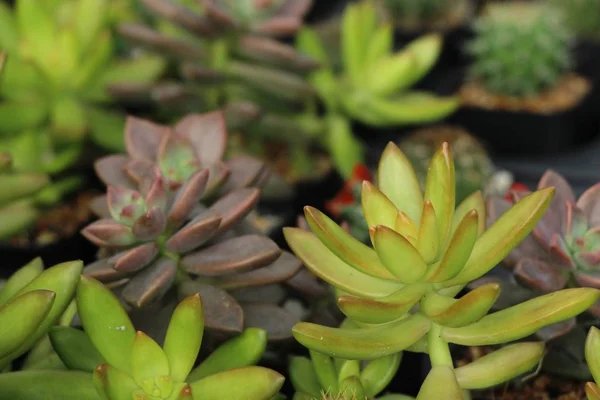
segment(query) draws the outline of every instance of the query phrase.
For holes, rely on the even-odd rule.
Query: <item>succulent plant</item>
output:
[[[334,71],[333,60],[328,56],[324,42],[313,29],[305,28],[300,32],[297,41],[299,49],[319,61],[323,67],[308,76],[330,113],[346,115],[363,123],[375,126],[392,126],[424,123],[440,120],[455,111],[459,104],[456,97],[440,97],[423,91],[409,91],[409,88],[423,78],[430,70],[438,59],[442,45],[442,36],[435,34],[426,35],[410,43],[400,51],[393,53],[393,31],[390,25],[381,23],[377,18],[375,6],[367,1],[348,4],[343,14],[340,39],[342,71]]]
[[[469,0],[380,0],[379,4],[383,14],[387,18],[403,29],[410,29],[443,28],[452,27],[462,23],[468,14],[470,5]]]
[[[538,2],[520,2],[490,4],[486,7],[482,15],[474,25],[475,37],[467,46],[467,50],[474,59],[470,75],[492,93],[520,97],[535,95],[555,86],[572,65],[572,61],[569,46],[571,35],[560,13],[546,4]]]
[[[595,327],[591,327],[588,333],[585,345],[585,357],[590,370],[593,376],[594,382],[588,382],[586,385],[585,390],[588,400],[600,400],[600,389],[597,384],[600,384],[600,331]]]
[[[56,172],[56,159],[69,159],[63,161],[61,167],[67,167],[75,161],[81,152],[84,139],[89,135],[95,143],[113,150],[122,148],[122,138],[120,133],[124,118],[119,112],[105,108],[113,101],[106,88],[111,85],[125,83],[148,83],[157,78],[164,68],[165,62],[154,56],[141,56],[137,58],[123,59],[116,58],[113,38],[109,28],[109,0],[72,0],[48,1],[41,4],[34,0],[17,0],[13,10],[5,3],[0,4],[0,48],[5,49],[8,55],[4,80],[0,94],[2,101],[0,108],[0,148],[9,150],[16,146],[27,146],[31,152],[45,155],[41,161],[46,172]],[[33,136],[33,140],[22,139],[22,135]]]
[[[128,154],[107,156],[96,163],[98,175],[108,185],[107,196],[99,198],[94,208],[102,218],[83,229],[84,236],[105,250],[100,260],[86,267],[85,274],[117,287],[124,302],[137,309],[159,301],[175,285],[181,296],[200,293],[204,300],[207,326],[221,333],[241,332],[243,325],[264,327],[272,340],[289,338],[291,326],[298,318],[276,305],[282,297],[263,298],[261,304],[238,302],[231,296],[240,290],[282,283],[292,278],[300,271],[301,263],[291,254],[283,251],[271,240],[244,224],[244,218],[255,206],[259,198],[259,189],[250,186],[261,182],[269,174],[263,163],[250,157],[232,159],[225,163],[221,160],[226,146],[226,136],[223,115],[218,113],[187,115],[172,128],[131,117],[128,121],[125,138]]]
[[[202,342],[204,327],[202,301],[197,294],[188,297],[178,304],[172,315],[162,347],[143,332],[137,331],[116,296],[106,287],[94,279],[82,277],[77,292],[77,307],[84,331],[69,327],[55,327],[51,333],[52,344],[68,368],[73,371],[93,373],[93,382],[101,399],[114,400],[135,398],[144,399],[261,399],[268,400],[276,394],[283,383],[283,377],[277,373],[262,367],[251,366],[258,361],[266,346],[266,332],[253,328],[246,330],[242,335],[223,344],[203,362],[194,368]]]
[[[308,206],[304,212],[313,233],[293,228],[285,228],[285,237],[293,252],[318,276],[337,288],[339,308],[361,329],[330,328],[304,322],[296,324],[292,333],[299,342],[310,349],[332,357],[354,360],[372,360],[406,350],[428,353],[433,367],[421,388],[418,399],[463,399],[463,390],[487,388],[513,378],[537,365],[543,354],[543,343],[531,342],[512,344],[464,366],[455,369],[449,350],[449,343],[471,346],[502,344],[527,337],[548,325],[566,320],[584,312],[600,298],[600,291],[593,288],[571,288],[545,295],[487,315],[500,293],[499,284],[483,285],[459,298],[455,298],[465,286],[491,270],[532,231],[549,206],[554,194],[554,188],[541,189],[524,197],[486,231],[484,201],[480,192],[474,193],[455,208],[455,173],[451,150],[445,142],[432,158],[424,194],[407,157],[391,142],[381,156],[377,176],[378,188],[367,182],[363,183],[362,204],[374,249],[353,238],[324,214]]]
[[[453,151],[455,170],[456,192],[456,202],[460,203],[471,194],[479,190],[483,192],[495,169],[489,156],[483,145],[462,128],[450,126],[438,126],[418,130],[400,141],[398,145],[409,159],[414,168],[422,187],[425,187],[427,172],[431,158],[442,143],[446,142],[450,144]]]
[[[596,40],[600,37],[600,2],[597,0],[571,0],[566,2],[558,0],[549,0],[550,4],[556,7],[563,15],[567,26],[576,34],[581,37]]]

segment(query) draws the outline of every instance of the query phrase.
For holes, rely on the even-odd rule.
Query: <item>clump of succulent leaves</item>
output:
[[[83,330],[68,326],[54,327],[50,333],[51,343],[71,374],[85,374],[97,392],[78,399],[101,399],[105,400],[138,399],[192,400],[197,399],[269,399],[276,395],[283,383],[284,378],[274,371],[261,367],[253,366],[260,358],[266,347],[266,331],[250,327],[239,336],[224,343],[196,367],[204,331],[204,318],[202,302],[198,294],[187,297],[176,306],[169,321],[166,336],[162,346],[141,331],[136,331],[120,300],[103,284],[91,278],[81,277],[77,292],[77,309]]]
[[[414,168],[422,187],[425,187],[428,168],[432,157],[443,142],[449,143],[453,151],[455,171],[456,192],[456,202],[460,203],[471,194],[479,190],[484,192],[487,185],[495,170],[494,166],[484,146],[475,138],[462,128],[450,126],[438,126],[418,130],[400,141],[398,145],[409,159]]]
[[[402,29],[410,31],[428,29],[446,29],[455,27],[463,23],[470,14],[471,1],[465,0],[424,0],[420,1],[410,0],[379,0],[378,4],[384,17]]]
[[[154,27],[137,24],[124,24],[119,31],[130,40],[167,56],[175,62],[184,79],[183,83],[163,82],[156,85],[129,88],[120,94],[127,96],[152,98],[169,112],[198,110],[211,111],[221,108],[225,109],[230,130],[241,133],[245,150],[265,159],[272,158],[273,143],[284,147],[289,171],[288,178],[309,177],[317,171],[318,164],[311,155],[314,150],[326,150],[329,145],[339,146],[337,141],[326,141],[328,124],[317,115],[315,91],[306,78],[307,74],[320,66],[316,61],[298,51],[294,47],[277,40],[278,37],[292,35],[300,28],[303,18],[312,4],[311,0],[254,1],[250,0],[234,1],[144,0],[143,4],[157,19]]]
[[[243,220],[259,201],[260,187],[270,174],[263,162],[247,156],[232,158],[226,162],[222,160],[227,141],[224,117],[220,111],[206,114],[190,114],[171,127],[132,117],[128,119],[125,135],[127,153],[108,156],[95,162],[98,175],[108,186],[107,194],[94,201],[95,212],[102,217],[84,229],[82,234],[102,249],[99,261],[86,266],[85,274],[115,287],[126,304],[137,309],[159,302],[169,292],[177,291],[181,297],[198,292],[203,297],[207,327],[222,333],[241,332],[243,327],[257,326],[265,328],[272,340],[291,338],[290,330],[297,316],[277,305],[285,298],[278,289],[270,295],[241,300],[248,293],[285,282],[299,273],[302,263],[291,254],[282,250],[272,241]]]
[[[580,38],[589,39],[596,41],[600,39],[600,2],[597,0],[572,0],[568,2],[564,2],[559,0],[549,0],[550,4],[555,7],[561,12],[568,27]]]
[[[508,345],[467,365],[455,369],[448,344],[471,346],[504,344],[527,337],[548,325],[566,320],[584,312],[600,298],[600,291],[593,288],[570,288],[537,297],[501,311],[487,314],[500,294],[500,285],[491,282],[456,298],[466,285],[487,273],[515,248],[539,222],[554,196],[555,188],[541,189],[524,197],[486,230],[484,201],[480,192],[476,192],[455,207],[455,170],[450,147],[444,143],[432,158],[424,194],[409,159],[391,142],[383,153],[377,171],[377,187],[365,181],[361,192],[363,209],[370,232],[372,248],[358,241],[321,212],[311,207],[305,207],[306,217],[313,233],[293,228],[285,228],[285,236],[292,250],[310,270],[337,288],[339,309],[360,329],[332,328],[304,322],[298,323],[292,331],[296,339],[311,350],[336,358],[355,360],[373,360],[406,350],[428,353],[432,368],[421,388],[417,399],[464,399],[463,390],[483,389],[509,380],[531,369],[539,363],[544,351],[544,342],[525,342]]]
[[[307,27],[300,31],[297,38],[298,48],[319,61],[322,67],[311,74],[309,78],[329,112],[347,117],[372,126],[395,126],[409,124],[419,124],[440,120],[455,111],[460,103],[456,97],[440,97],[431,93],[409,89],[427,74],[437,61],[442,47],[442,37],[437,34],[431,34],[418,38],[396,53],[393,49],[393,27],[378,20],[375,6],[371,2],[363,1],[348,4],[342,16],[340,37],[341,59],[341,68],[334,69],[334,62],[327,53],[325,44],[315,30]]]
[[[110,0],[50,0],[41,2],[34,0],[17,0],[13,9],[5,1],[0,6],[0,46],[8,55],[0,97],[0,151],[12,151],[17,148],[27,150],[43,171],[53,173],[70,166],[78,159],[88,137],[101,146],[114,150],[122,149],[122,129],[125,118],[116,108],[109,108],[114,101],[107,90],[108,86],[126,83],[148,83],[157,78],[163,71],[165,64],[159,57],[143,55],[129,58],[117,58],[114,37],[110,29]],[[14,154],[15,159],[21,158]]]
[[[542,2],[528,2],[518,1],[489,4],[484,10],[481,17],[474,23],[475,37],[467,46],[467,50],[472,57],[471,76],[485,87],[491,93],[518,97],[533,96],[555,86],[573,64],[569,46],[571,34],[560,13],[554,8]]]

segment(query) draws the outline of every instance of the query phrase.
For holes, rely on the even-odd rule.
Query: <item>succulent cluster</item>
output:
[[[113,101],[107,90],[108,86],[134,82],[147,83],[157,78],[164,68],[164,63],[160,58],[145,56],[129,59],[117,59],[114,40],[109,27],[109,0],[73,0],[38,2],[34,0],[17,0],[13,10],[5,3],[0,4],[0,19],[2,27],[0,38],[0,48],[5,49],[8,55],[4,80],[0,94],[3,101],[0,107],[0,132],[3,136],[0,146],[3,150],[24,147],[31,153],[36,153],[35,162],[40,163],[45,171],[54,172],[73,163],[80,153],[83,140],[89,135],[98,144],[113,150],[122,148],[122,138],[120,134],[124,118],[119,112],[105,108]]]
[[[94,210],[102,218],[83,229],[83,235],[103,249],[99,260],[85,268],[85,274],[111,285],[131,307],[142,308],[159,300],[175,285],[180,296],[200,293],[204,300],[207,326],[220,332],[240,332],[244,325],[265,327],[272,339],[289,338],[289,329],[297,319],[295,315],[277,306],[281,296],[265,297],[256,302],[239,304],[228,291],[266,287],[289,280],[300,271],[301,263],[291,254],[283,251],[271,240],[245,224],[244,218],[255,206],[259,198],[258,188],[270,174],[263,163],[250,157],[239,157],[223,162],[227,138],[224,118],[221,112],[192,114],[185,117],[172,127],[156,124],[132,117],[128,119],[125,135],[127,154],[106,156],[96,162],[98,176],[108,185],[107,194],[94,201]]]
[[[554,188],[544,188],[524,197],[486,230],[484,201],[480,192],[473,193],[455,208],[455,170],[450,147],[445,142],[432,158],[424,194],[408,158],[391,142],[381,157],[377,177],[378,188],[368,182],[362,183],[362,204],[373,248],[358,241],[318,210],[307,206],[305,214],[313,233],[291,227],[285,229],[285,236],[294,253],[316,274],[337,288],[338,304],[343,313],[361,328],[330,328],[303,322],[294,327],[293,334],[299,342],[310,349],[333,357],[352,360],[373,360],[405,350],[428,353],[433,367],[422,386],[418,399],[448,398],[463,399],[462,390],[487,388],[506,381],[527,371],[538,364],[543,354],[543,343],[525,342],[504,347],[465,366],[454,368],[449,343],[471,346],[502,344],[527,337],[548,325],[566,320],[584,312],[600,298],[600,291],[593,288],[571,288],[544,295],[487,315],[500,293],[500,285],[493,283],[483,285],[459,298],[455,298],[465,286],[488,272],[516,247],[535,227],[552,201]]]
[[[527,2],[519,1],[492,4],[488,5],[481,16],[474,25],[476,37],[467,45],[467,49],[474,59],[471,71],[472,78],[478,81],[489,91],[493,93],[518,97],[535,95],[547,89],[554,87],[572,65],[570,46],[571,33],[564,22],[562,16],[556,9],[540,2]]]
[[[550,3],[558,9],[563,15],[566,23],[571,30],[580,37],[589,38],[596,40],[600,37],[600,2],[597,0],[572,0],[568,1],[550,0]]]
[[[450,126],[439,126],[417,130],[402,140],[398,144],[411,163],[423,188],[425,187],[427,173],[430,161],[435,152],[443,142],[449,143],[452,148],[454,158],[456,189],[456,202],[460,203],[471,194],[479,190],[483,192],[495,169],[485,148],[479,141],[462,128]]]
[[[332,68],[333,62],[328,56],[323,42],[314,30],[305,27],[298,35],[298,47],[307,54],[313,57],[322,64],[322,68],[310,75],[310,80],[328,108],[334,112],[345,114],[352,118],[373,126],[392,126],[423,123],[440,120],[455,111],[459,104],[455,97],[441,97],[425,92],[408,90],[428,73],[438,59],[442,44],[442,37],[436,34],[426,35],[410,43],[400,51],[393,53],[393,30],[390,25],[381,23],[378,19],[375,6],[367,1],[348,4],[342,17],[340,42],[342,71],[336,71]]]

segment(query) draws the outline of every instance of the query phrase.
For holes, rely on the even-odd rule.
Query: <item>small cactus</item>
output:
[[[489,91],[497,94],[521,97],[533,96],[556,86],[564,73],[568,71],[572,64],[569,46],[571,34],[564,22],[562,15],[555,9],[544,4],[530,2],[495,3],[486,7],[481,18],[474,25],[476,36],[467,46],[467,51],[475,58],[470,72],[473,78],[481,83]]]

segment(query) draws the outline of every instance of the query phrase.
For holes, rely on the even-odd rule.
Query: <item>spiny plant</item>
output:
[[[432,158],[424,194],[409,159],[391,142],[381,156],[377,174],[377,187],[365,181],[362,190],[362,206],[370,232],[373,248],[359,242],[322,213],[311,207],[305,207],[305,215],[313,233],[293,228],[285,228],[285,236],[293,252],[318,276],[337,288],[339,308],[361,329],[330,328],[308,323],[297,323],[293,331],[294,337],[309,349],[337,358],[356,360],[376,359],[405,350],[428,353],[433,367],[421,388],[418,399],[464,399],[463,390],[487,388],[506,381],[537,366],[543,354],[543,343],[529,342],[512,344],[459,368],[454,368],[449,343],[469,346],[502,344],[527,337],[548,325],[569,319],[585,311],[600,298],[600,291],[593,288],[572,288],[554,292],[487,315],[500,293],[500,286],[493,283],[481,286],[459,298],[455,298],[467,284],[479,278],[493,268],[531,232],[549,206],[555,192],[554,188],[545,188],[524,197],[486,230],[484,201],[480,191],[472,194],[455,208],[455,173],[451,150],[445,142]]]
[[[51,333],[52,344],[67,367],[72,371],[85,371],[92,380],[100,398],[105,400],[138,399],[192,400],[197,399],[270,399],[278,392],[284,380],[280,374],[262,367],[253,366],[260,358],[266,346],[266,332],[252,328],[245,331],[242,335],[223,344],[203,362],[194,368],[201,346],[204,329],[204,319],[202,303],[199,294],[189,296],[177,305],[170,320],[165,340],[162,347],[143,332],[137,331],[116,296],[100,282],[90,278],[82,277],[77,290],[77,309],[84,331],[69,327],[55,327]]]
[[[489,91],[493,93],[519,97],[536,95],[545,90],[554,87],[564,74],[573,65],[569,46],[571,34],[560,13],[555,9],[543,3],[533,2],[506,2],[488,5],[474,25],[475,37],[467,46],[467,50],[474,58],[470,71],[472,78],[478,81]]]
[[[243,325],[264,327],[274,340],[290,337],[289,329],[298,318],[277,305],[281,296],[263,298],[260,303],[238,303],[228,291],[265,286],[287,281],[299,272],[301,264],[291,253],[283,252],[272,240],[245,224],[244,218],[255,206],[259,198],[259,189],[251,186],[261,184],[269,174],[263,163],[249,157],[231,159],[226,163],[222,161],[227,139],[224,119],[221,113],[187,115],[172,128],[131,117],[128,121],[125,136],[127,155],[112,155],[96,161],[97,174],[108,186],[107,195],[98,199],[94,208],[102,218],[83,229],[83,235],[103,249],[100,260],[85,267],[85,274],[112,285],[129,306],[141,308],[159,301],[174,286],[181,296],[200,292],[205,302],[206,321],[210,328],[224,333],[241,332]]]
[[[423,78],[437,62],[442,46],[442,36],[435,34],[426,35],[410,43],[398,52],[393,52],[393,30],[391,26],[378,21],[375,6],[368,1],[348,4],[343,14],[340,38],[341,56],[341,72],[333,69],[334,64],[326,51],[326,46],[313,29],[303,28],[297,39],[297,47],[320,62],[322,67],[310,75],[310,81],[317,91],[330,113],[346,115],[363,123],[375,126],[392,126],[424,123],[440,120],[455,111],[459,104],[456,97],[440,97],[423,91],[410,91],[409,88]]]
[[[553,0],[549,0],[550,4],[558,9],[563,15],[567,26],[576,34],[581,37],[596,40],[600,39],[600,2],[597,0],[571,0],[567,1]]]
[[[122,130],[124,116],[117,111],[106,108],[114,101],[106,88],[123,83],[149,83],[158,77],[164,69],[164,62],[153,55],[126,59],[117,58],[114,41],[109,24],[109,0],[54,0],[41,2],[34,0],[16,0],[14,9],[4,2],[0,6],[0,48],[5,49],[8,55],[4,80],[0,94],[3,101],[0,107],[0,149],[9,151],[18,147],[25,147],[28,151],[42,157],[30,159],[47,172],[56,172],[73,164],[82,151],[84,140],[89,135],[96,144],[114,150],[122,149]]]

